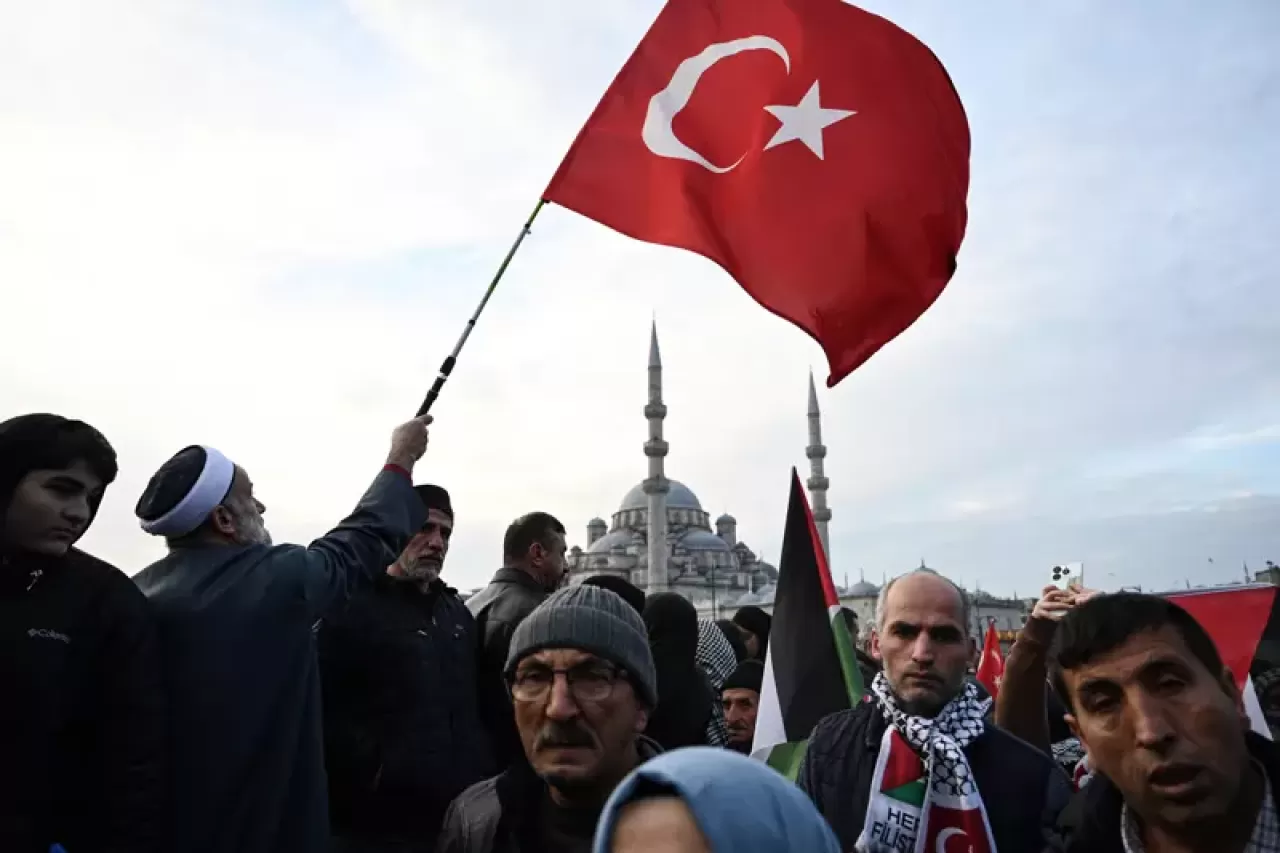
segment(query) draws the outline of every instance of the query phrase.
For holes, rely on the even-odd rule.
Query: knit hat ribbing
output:
[[[505,668],[507,676],[511,676],[522,659],[540,650],[551,648],[571,648],[594,654],[624,669],[641,698],[651,707],[656,707],[658,700],[657,677],[645,626],[639,614],[616,593],[598,586],[579,584],[554,592],[518,625],[513,635]]]

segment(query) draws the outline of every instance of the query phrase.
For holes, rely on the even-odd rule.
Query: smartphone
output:
[[[1083,584],[1083,563],[1075,563],[1065,563],[1054,566],[1050,572],[1049,582],[1060,589],[1065,589],[1072,583]]]

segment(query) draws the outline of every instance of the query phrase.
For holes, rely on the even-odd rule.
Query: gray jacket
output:
[[[186,853],[265,853],[286,850],[306,853],[328,849],[329,826],[321,722],[321,699],[313,627],[330,606],[346,597],[354,587],[385,571],[425,519],[425,512],[408,477],[391,469],[380,472],[352,515],[331,532],[309,545],[202,547],[179,549],[134,578],[153,606],[158,623],[165,681],[170,703],[171,827],[169,849]]]

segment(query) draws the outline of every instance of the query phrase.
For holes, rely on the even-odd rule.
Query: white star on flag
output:
[[[820,107],[819,81],[815,81],[798,104],[794,106],[771,105],[764,108],[783,123],[766,146],[765,150],[795,140],[802,142],[820,159],[824,159],[823,133],[824,129],[839,121],[855,114],[855,111],[824,108]]]

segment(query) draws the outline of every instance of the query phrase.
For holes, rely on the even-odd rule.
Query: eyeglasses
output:
[[[541,701],[549,696],[557,675],[564,675],[571,694],[577,702],[599,702],[609,697],[615,685],[625,674],[622,670],[597,663],[590,663],[568,668],[557,669],[541,666],[532,666],[516,673],[510,684],[513,699],[523,702],[534,702]]]

